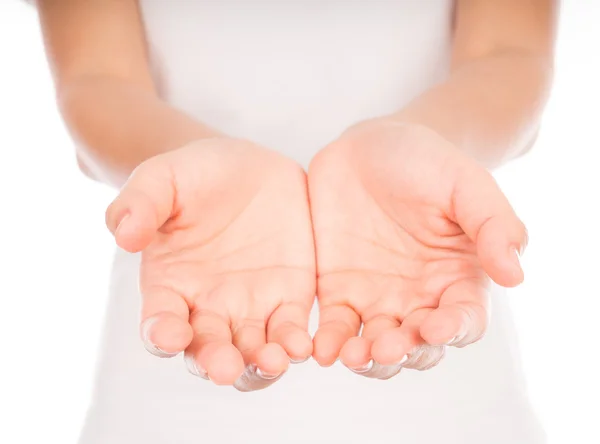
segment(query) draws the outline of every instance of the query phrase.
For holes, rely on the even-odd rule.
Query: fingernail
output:
[[[210,380],[210,379],[206,371],[200,368],[195,359],[192,355],[187,355],[184,357],[184,361],[189,372],[193,375],[201,378],[206,380]]]
[[[257,378],[258,377],[267,380],[272,380],[280,377],[281,375],[281,373],[276,375],[272,375],[264,372],[259,368],[257,366],[256,371]]]
[[[121,219],[118,224],[114,232],[114,234],[115,238],[118,234],[120,229],[123,225],[124,222],[130,217],[130,213],[128,211]]]
[[[511,263],[511,273],[512,277],[516,280],[522,280],[523,275],[524,271],[521,265],[520,255],[518,249],[514,246],[509,249],[510,258],[509,259]]]
[[[303,359],[300,359],[298,360],[290,358],[290,363],[293,364],[300,364],[306,362],[310,357],[310,356]]]
[[[254,364],[248,364],[243,373],[236,381],[233,386],[238,390],[242,392],[249,392],[263,389],[271,385],[275,381],[282,377],[285,371],[275,376],[267,374],[262,371]]]
[[[381,372],[381,376],[378,378],[384,380],[396,375],[402,370],[403,366],[409,359],[409,355],[404,355],[397,363],[380,367],[379,372]]]
[[[150,353],[155,356],[162,358],[170,358],[175,356],[179,354],[178,352],[167,352],[163,350],[153,343],[152,342],[149,337],[150,329],[157,320],[156,318],[149,318],[143,323],[142,330],[142,339],[145,349]]]
[[[157,346],[149,342],[144,342],[144,347],[148,352],[157,357],[162,358],[170,358],[174,357],[178,355],[178,353],[170,353],[163,350]]]
[[[453,345],[458,342],[459,338],[459,336],[458,335],[447,341],[445,345],[449,346]]]
[[[517,248],[515,247],[511,247],[511,254],[514,262],[520,269],[521,267],[521,254]]]
[[[363,373],[367,372],[373,368],[374,363],[373,359],[370,359],[366,364],[360,367],[356,368],[351,368],[349,369],[356,373]]]

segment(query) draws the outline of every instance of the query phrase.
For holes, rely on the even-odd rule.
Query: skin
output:
[[[130,252],[141,252],[142,337],[150,353],[166,358],[184,351],[191,373],[245,391],[265,388],[280,378],[291,362],[313,357],[324,367],[338,360],[366,377],[388,379],[404,368],[426,369],[438,364],[447,345],[464,346],[479,339],[485,332],[489,311],[488,290],[491,279],[504,286],[516,286],[524,279],[517,255],[527,246],[526,230],[487,170],[525,152],[534,140],[551,80],[556,4],[550,0],[459,0],[456,4],[452,71],[447,81],[431,89],[395,114],[356,124],[315,157],[307,174],[293,161],[248,141],[232,139],[169,106],[159,98],[149,70],[139,9],[135,0],[41,0],[38,5],[49,61],[54,75],[59,107],[76,143],[80,167],[89,176],[121,188],[120,194],[107,210],[107,224],[119,246]],[[315,293],[321,306],[320,326],[313,343],[306,330]]]
[[[387,379],[404,368],[427,369],[435,366],[444,355],[445,345],[464,347],[484,336],[489,318],[489,278],[506,288],[520,284],[524,278],[519,259],[527,244],[527,232],[486,168],[493,168],[527,151],[534,141],[552,78],[553,50],[557,5],[551,1],[462,1],[456,2],[452,72],[446,81],[424,93],[397,113],[362,123],[349,130],[314,159],[309,171],[310,194],[318,262],[318,292],[321,326],[314,339],[314,357],[323,366],[331,365],[339,355],[343,363],[366,377]]]

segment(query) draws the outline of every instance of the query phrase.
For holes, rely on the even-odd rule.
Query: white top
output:
[[[352,373],[339,364],[321,370],[314,361],[293,366],[280,382],[262,392],[240,393],[188,375],[181,359],[159,360],[145,352],[138,337],[139,299],[137,288],[138,256],[119,253],[115,261],[103,348],[98,371],[97,388],[81,440],[81,444],[294,443],[315,443],[498,444],[539,444],[544,439],[526,398],[510,315],[502,290],[495,288],[493,320],[487,336],[481,342],[461,350],[450,350],[440,366],[426,372],[404,371],[390,381],[369,380]],[[444,78],[447,68],[451,29],[452,1],[442,0],[141,0],[153,65],[163,98],[175,106],[231,135],[245,137],[289,155],[306,166],[315,153],[354,122],[400,109],[408,100]]]
[[[242,136],[285,153],[304,163],[352,123],[398,110],[410,99],[445,76],[449,52],[452,2],[447,0],[404,1],[390,0],[297,0],[153,1],[147,0],[142,2],[151,52],[162,93],[169,102],[205,122],[235,136]]]

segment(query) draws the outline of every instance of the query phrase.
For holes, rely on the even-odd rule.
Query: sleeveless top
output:
[[[152,63],[161,93],[168,102],[204,122],[234,136],[243,137],[285,153],[305,165],[315,153],[354,122],[399,110],[409,100],[446,76],[449,54],[453,3],[448,0],[422,1],[366,0],[283,0],[169,1],[145,0],[142,5]]]

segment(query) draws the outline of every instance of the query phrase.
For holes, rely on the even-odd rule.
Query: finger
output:
[[[257,362],[246,365],[243,374],[234,382],[234,386],[238,391],[247,392],[265,389],[280,379],[284,374],[289,364],[289,359],[282,347],[279,344],[272,343],[263,345],[256,353],[253,360]]]
[[[170,169],[166,164],[150,159],[139,166],[132,174],[116,198],[109,206],[106,212],[106,224],[120,247],[129,252],[137,252],[143,250],[152,240],[155,234],[169,219],[174,211],[175,193],[174,179]]]
[[[445,290],[440,299],[439,307],[431,312],[424,320],[420,328],[420,334],[429,345],[451,345],[459,347],[463,347],[482,338],[486,332],[490,316],[490,295],[488,286],[485,281],[473,280],[463,280],[454,283]]]
[[[189,322],[189,309],[187,304],[181,296],[166,288],[154,288],[146,289],[142,287],[141,335],[145,348],[151,353],[159,357],[172,357],[185,350],[191,342],[194,334]]]
[[[195,334],[190,346],[186,349],[185,360],[189,370],[192,374],[209,379],[219,385],[233,385],[244,371],[244,361],[240,352],[233,344],[230,326],[227,320],[221,316],[214,313],[199,310],[190,314],[190,322]]]
[[[447,347],[443,345],[439,346],[422,345],[408,354],[403,366],[406,369],[412,369],[422,371],[428,370],[438,365],[444,357],[446,352]]]
[[[267,344],[266,339],[265,324],[263,320],[245,320],[234,326],[233,340],[233,344],[240,352],[244,360],[245,366],[244,372],[240,376],[234,383],[234,387],[241,391],[251,391],[266,388],[280,378],[282,374],[286,371],[289,364],[289,359],[284,349],[278,344]]]
[[[393,366],[401,365],[405,367],[410,358],[415,359],[415,355],[418,350],[425,343],[419,332],[420,323],[428,316],[432,309],[427,308],[415,311],[406,317],[400,326],[395,328],[389,329],[381,333],[373,343],[372,350],[372,355],[374,360],[382,365]]]
[[[342,347],[348,339],[358,334],[361,324],[359,315],[348,305],[331,305],[321,306],[319,314],[319,328],[315,335],[313,343],[313,358],[322,366],[331,366],[339,356]]]
[[[272,314],[269,319],[267,327],[267,338],[269,343],[273,342],[281,345],[287,354],[292,363],[298,363],[306,360],[311,356],[313,349],[313,345],[312,340],[308,332],[308,327],[310,312],[310,307],[299,304],[289,303],[285,303],[280,305]]]
[[[415,311],[405,318],[399,327],[385,331],[375,340],[372,349],[374,360],[381,363],[382,367],[389,369],[397,369],[396,373],[400,372],[402,368],[421,370],[426,370],[438,365],[445,353],[445,346],[430,346],[425,343],[419,332],[419,328],[424,319],[430,314],[430,308]],[[395,374],[388,369],[388,374],[380,375],[379,379],[387,379]]]
[[[349,341],[342,351],[342,355],[346,361],[350,361],[350,353],[358,354],[360,345],[367,358],[360,366],[355,366],[347,365],[353,372],[365,377],[384,380],[389,379],[398,374],[401,370],[403,365],[402,361],[393,363],[388,365],[382,364],[372,357],[372,347],[374,342],[385,332],[392,330],[400,325],[399,321],[394,317],[385,315],[381,315],[367,321],[364,325],[362,333],[360,338],[353,338],[354,340]],[[359,339],[362,343],[358,343]]]
[[[456,182],[452,197],[452,211],[455,220],[469,237],[476,244],[478,256],[486,273],[498,284],[507,287],[515,286],[521,283],[524,277],[519,258],[527,244],[527,231],[522,221],[518,218],[510,204],[489,172],[479,166],[472,165],[460,174]]]
[[[403,366],[403,361],[397,364],[391,365],[382,365],[376,362],[371,358],[364,367],[360,369],[350,369],[355,373],[361,376],[373,379],[387,380],[398,374],[402,370]]]
[[[366,376],[371,376],[372,364],[371,347],[373,342],[381,333],[390,329],[398,327],[401,324],[393,316],[381,315],[373,318],[364,323],[363,329],[360,337],[350,339],[342,348],[340,354],[340,358],[343,364],[353,371]]]

